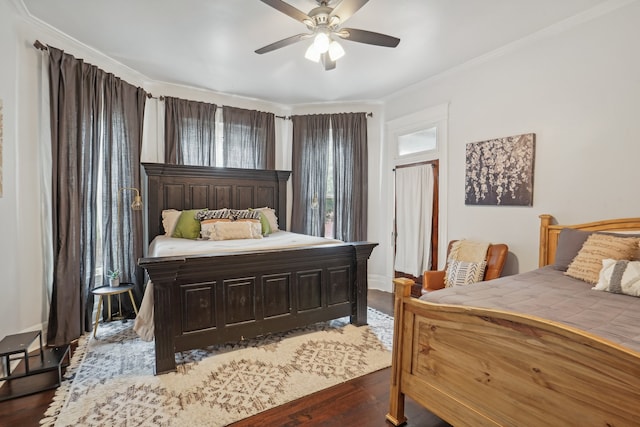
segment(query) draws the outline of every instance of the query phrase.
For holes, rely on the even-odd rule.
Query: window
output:
[[[420,130],[409,134],[399,135],[397,144],[398,150],[398,156],[407,156],[429,151],[437,150],[437,127],[431,127],[431,128]]]
[[[334,164],[333,151],[331,148],[333,143],[330,131],[330,143],[328,146],[328,150],[327,157],[328,155],[327,178],[327,191],[325,195],[325,209],[324,222],[325,238],[335,238],[334,219],[335,221],[335,202],[334,179]]]
[[[291,231],[312,235],[330,237],[345,241],[353,241],[366,240],[367,218],[367,194],[365,190],[367,183],[367,130],[366,113],[338,113],[314,115],[293,116],[292,179],[293,194]]]

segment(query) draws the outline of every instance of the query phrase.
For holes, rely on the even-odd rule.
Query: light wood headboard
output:
[[[554,263],[555,257],[560,231],[564,228],[569,228],[590,231],[608,231],[612,232],[621,231],[640,231],[640,218],[625,218],[604,220],[587,223],[571,225],[563,225],[551,224],[554,216],[547,214],[543,214],[539,216],[541,221],[540,230],[539,263],[539,268]]]

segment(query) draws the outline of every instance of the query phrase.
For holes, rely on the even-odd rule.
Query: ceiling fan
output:
[[[344,55],[344,49],[336,40],[336,38],[362,43],[386,47],[395,47],[401,42],[398,38],[383,34],[364,30],[349,28],[343,28],[342,25],[356,12],[369,1],[367,0],[340,0],[334,8],[329,5],[337,1],[325,0],[315,0],[319,4],[307,14],[281,0],[260,0],[264,3],[289,16],[305,24],[310,33],[302,33],[278,41],[256,50],[257,54],[263,54],[292,44],[300,41],[313,38],[314,42],[306,51],[305,57],[316,62],[322,62],[326,71],[336,67],[336,60]]]

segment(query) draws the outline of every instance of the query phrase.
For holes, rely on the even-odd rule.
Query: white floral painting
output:
[[[533,206],[533,198],[535,133],[529,133],[467,144],[466,153],[465,205],[522,206]]]

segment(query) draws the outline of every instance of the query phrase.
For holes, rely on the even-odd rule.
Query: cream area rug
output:
[[[368,326],[358,327],[348,324],[348,318],[324,322],[285,333],[177,354],[178,372],[153,376],[154,356],[153,342],[141,341],[132,329],[133,323],[114,322],[99,325],[97,340],[90,335],[82,337],[66,373],[66,379],[57,390],[53,401],[40,424],[48,426],[223,426],[320,390],[390,366],[393,325],[392,317],[368,308]]]

